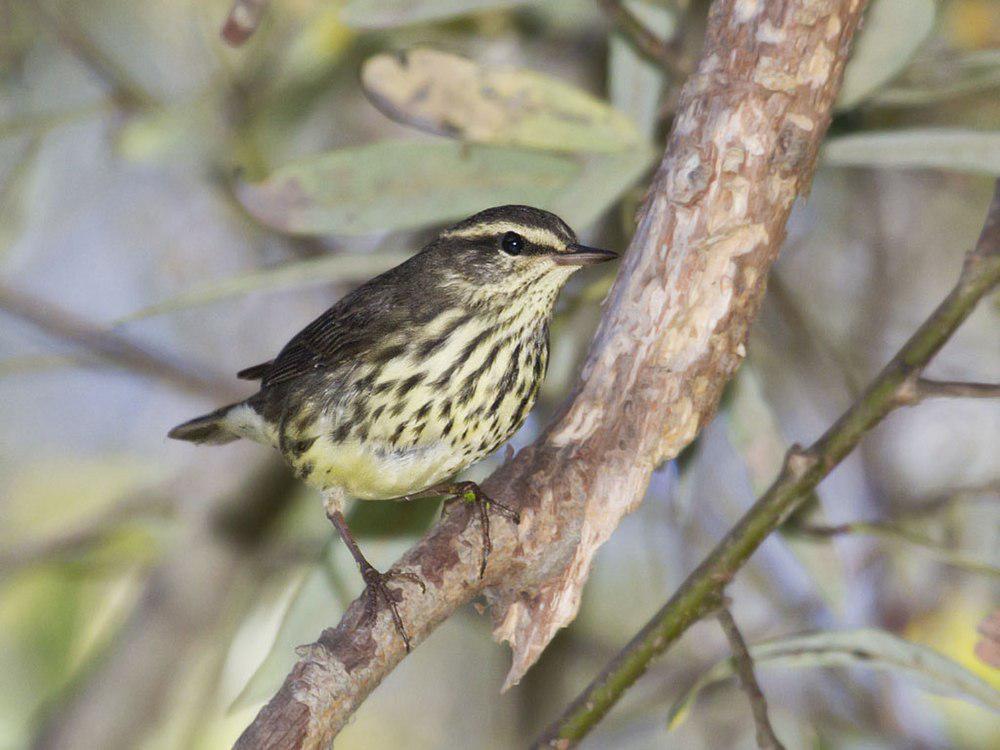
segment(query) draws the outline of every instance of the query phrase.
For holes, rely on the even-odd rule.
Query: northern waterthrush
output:
[[[379,595],[385,600],[408,650],[409,642],[385,579],[363,556],[348,528],[342,512],[345,499],[383,499],[451,494],[478,502],[483,535],[482,577],[490,548],[488,508],[494,508],[517,523],[515,512],[486,498],[473,482],[448,483],[448,479],[503,445],[521,425],[533,405],[548,364],[548,327],[558,293],[576,269],[615,258],[615,253],[579,245],[573,231],[554,214],[527,206],[503,206],[484,210],[446,230],[413,257],[351,292],[292,338],[275,359],[239,372],[237,377],[260,381],[260,390],[251,397],[175,427],[168,436],[197,443],[225,443],[244,437],[279,449],[301,479],[323,491],[325,511],[356,559],[367,585],[369,610],[374,613]],[[412,574],[394,573],[422,585]]]

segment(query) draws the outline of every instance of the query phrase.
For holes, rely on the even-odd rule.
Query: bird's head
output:
[[[428,252],[438,256],[450,282],[485,302],[492,300],[507,304],[534,298],[552,304],[556,295],[572,273],[582,267],[607,261],[618,257],[614,252],[581,245],[568,225],[557,216],[547,211],[526,206],[508,205],[484,210],[443,231],[428,248]]]

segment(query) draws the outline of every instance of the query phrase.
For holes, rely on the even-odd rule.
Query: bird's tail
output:
[[[168,433],[168,437],[200,444],[224,444],[239,439],[240,435],[233,431],[227,418],[232,410],[238,407],[243,406],[244,402],[238,402],[220,408],[212,412],[185,422],[175,427]]]

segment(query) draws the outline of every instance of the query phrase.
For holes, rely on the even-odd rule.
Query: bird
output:
[[[551,212],[527,206],[507,205],[485,209],[446,229],[408,260],[354,289],[291,338],[274,359],[237,372],[237,378],[259,381],[259,390],[248,398],[175,426],[168,437],[198,444],[222,444],[243,438],[278,449],[297,477],[321,492],[326,514],[355,559],[366,585],[366,614],[373,617],[382,598],[408,651],[410,641],[387,583],[395,576],[426,587],[416,574],[400,571],[380,572],[364,557],[343,516],[345,501],[445,496],[477,504],[483,537],[480,577],[484,576],[490,550],[489,511],[493,510],[518,525],[517,512],[492,500],[474,482],[451,482],[455,475],[502,447],[527,419],[547,370],[550,323],[559,291],[577,269],[617,258],[615,252],[581,245],[567,223]]]

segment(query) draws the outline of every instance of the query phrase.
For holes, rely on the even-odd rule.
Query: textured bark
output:
[[[492,607],[497,639],[511,642],[514,662],[505,686],[515,684],[557,631],[574,618],[595,551],[643,497],[653,467],[677,455],[713,416],[723,387],[745,356],[745,341],[764,292],[767,275],[784,237],[784,227],[795,198],[807,190],[864,2],[860,0],[716,0],[711,9],[704,53],[696,71],[684,87],[665,155],[649,189],[635,233],[574,394],[538,441],[507,462],[482,485],[490,496],[522,511],[518,529],[498,518],[492,525],[494,547],[485,581],[477,581],[480,533],[467,507],[454,510],[396,564],[423,577],[427,590],[403,582],[399,608],[414,644],[474,595],[485,593]],[[357,600],[335,628],[328,629],[304,653],[283,686],[236,744],[242,748],[325,747],[372,689],[406,654],[386,612],[373,623],[363,622],[363,600]]]

